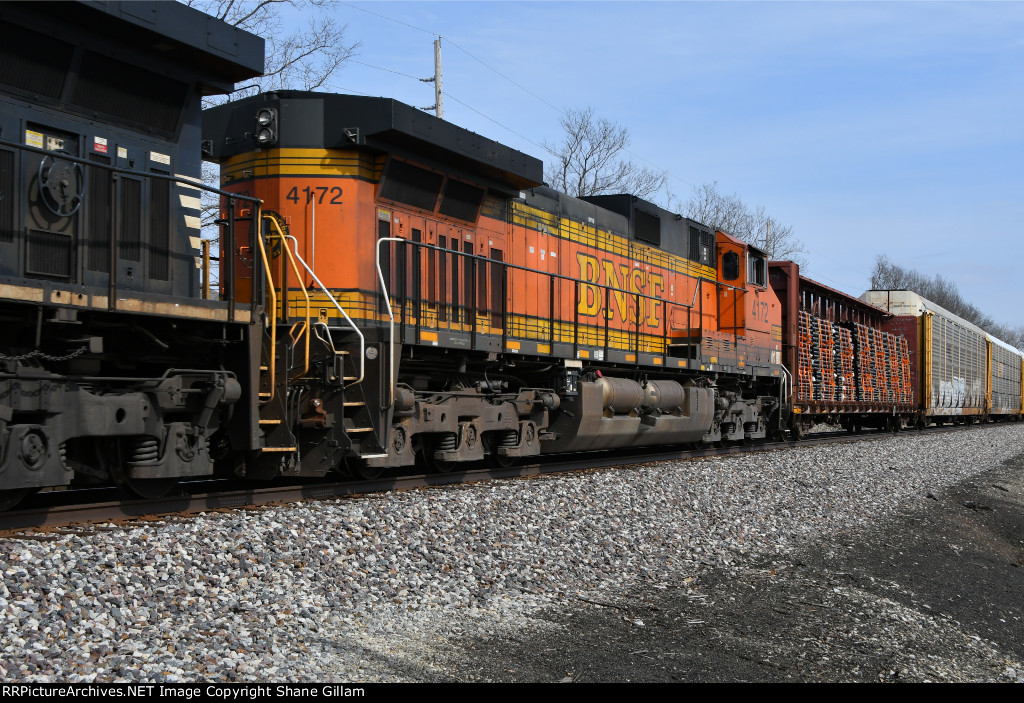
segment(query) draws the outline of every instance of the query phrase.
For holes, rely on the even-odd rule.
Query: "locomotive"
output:
[[[10,508],[37,488],[111,482],[143,497],[166,493],[183,477],[219,475],[259,479],[350,471],[365,477],[416,465],[443,472],[484,460],[500,467],[537,454],[642,446],[745,442],[804,431],[816,421],[895,429],[941,419],[1020,417],[1022,355],[993,339],[969,336],[927,301],[898,307],[900,296],[853,298],[804,278],[792,262],[770,262],[758,247],[627,194],[574,198],[544,186],[540,160],[390,99],[294,91],[265,93],[200,112],[201,96],[225,92],[262,69],[262,40],[175,3],[0,4],[0,18],[12,39],[0,52],[0,195],[0,312],[9,330],[0,344],[0,508]],[[219,194],[219,283],[213,300],[202,294],[213,273],[199,256],[201,190]],[[200,156],[221,166],[220,190],[200,184]],[[969,378],[960,347],[969,342],[972,356]]]
[[[204,114],[204,130],[225,191],[262,200],[267,238],[273,241],[277,259],[245,250],[232,251],[235,286],[242,289],[261,267],[277,293],[267,312],[279,329],[275,367],[266,363],[264,421],[280,421],[267,436],[300,450],[300,473],[330,469],[345,457],[366,476],[386,467],[414,465],[418,457],[437,471],[484,458],[499,464],[544,452],[759,439],[782,427],[784,398],[779,301],[768,285],[766,255],[750,245],[627,194],[576,199],[543,186],[540,161],[390,99],[279,90],[214,108]]]
[[[0,22],[5,40],[0,48],[0,310],[4,332],[0,347],[0,509],[11,507],[38,488],[114,482],[144,496],[164,492],[181,477],[209,475],[229,433],[244,447],[246,409],[243,386],[255,309],[250,300],[203,300],[200,295],[201,100],[205,96],[231,92],[236,82],[263,72],[263,40],[177,3],[28,3],[0,2]]]

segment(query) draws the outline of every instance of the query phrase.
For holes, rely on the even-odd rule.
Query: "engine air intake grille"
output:
[[[164,281],[169,280],[170,232],[170,183],[162,181],[151,182],[149,272],[151,278]]]
[[[72,235],[68,234],[43,230],[29,230],[27,240],[26,274],[30,275],[71,279],[73,270],[73,248],[74,240]]]
[[[14,211],[13,204],[15,199],[14,188],[14,152],[7,150],[0,150],[0,242],[10,243],[14,241]]]
[[[88,247],[87,265],[90,270],[109,273],[110,263],[110,231],[112,224],[110,205],[112,185],[111,173],[101,168],[88,167],[89,194],[87,199]],[[90,160],[98,163],[109,164],[111,158],[97,154],[90,154]]]

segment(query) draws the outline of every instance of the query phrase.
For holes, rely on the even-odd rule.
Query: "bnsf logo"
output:
[[[631,269],[628,263],[616,264],[609,260],[602,260],[584,253],[577,253],[579,268],[579,280],[584,283],[580,288],[580,298],[578,304],[578,314],[587,317],[602,316],[606,319],[635,323],[641,321],[646,327],[661,328],[662,301],[644,297],[649,296],[658,297],[665,289],[664,276],[635,268]],[[629,293],[642,294],[639,298]]]

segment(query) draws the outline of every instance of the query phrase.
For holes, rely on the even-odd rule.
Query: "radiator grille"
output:
[[[148,126],[166,132],[172,132],[176,130],[188,88],[186,84],[111,58],[87,51],[84,55],[71,101],[76,106],[110,115],[125,121]]]
[[[60,97],[74,51],[74,46],[25,28],[0,21],[0,36],[4,37],[0,45],[0,83],[25,91],[55,99]]]

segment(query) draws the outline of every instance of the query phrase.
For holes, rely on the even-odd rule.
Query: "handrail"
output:
[[[296,238],[290,234],[285,236],[285,239],[290,240],[293,244],[295,248],[294,254],[296,259],[303,267],[312,279],[325,293],[336,308],[359,338],[359,355],[360,359],[359,368],[359,376],[354,382],[345,387],[359,384],[364,380],[365,374],[365,337],[347,313],[340,305],[330,291],[320,280],[316,275],[310,265],[307,264],[298,253],[298,243]]]
[[[302,277],[290,250],[287,246],[286,237],[277,222],[273,217],[265,215],[263,219],[271,224],[272,229],[276,231],[276,237],[281,240],[283,249],[295,275],[299,286],[306,300],[306,319],[297,323],[303,325],[301,334],[305,337],[304,370],[291,378],[293,379],[302,377],[308,372],[309,366],[311,303],[309,293],[302,281]],[[283,291],[282,306],[288,306],[287,294]],[[290,334],[293,347],[297,338],[292,334],[294,325]]]
[[[786,390],[793,385],[791,375],[783,364],[779,364],[779,366],[782,370],[784,375],[780,387],[780,399],[781,407],[785,406],[789,394]]]
[[[152,181],[159,181],[182,185],[232,200],[252,203],[256,212],[264,202],[261,198],[236,193],[207,185],[200,178],[179,174],[161,173],[117,166],[65,153],[59,153],[60,160],[106,172],[116,181],[121,175],[128,175]],[[117,293],[117,278],[116,274],[118,234],[119,192],[118,187],[112,187],[110,197],[111,224],[110,229],[109,259],[108,306],[112,309],[116,307]],[[0,147],[7,147],[24,152],[54,157],[55,151],[0,138]],[[235,293],[233,276],[228,276],[226,280],[222,277],[227,294],[228,320],[233,322],[235,315]],[[233,250],[236,243],[233,224],[229,222],[228,251]],[[254,295],[248,302],[250,310],[254,310],[257,304]],[[233,258],[228,258],[228,268],[233,264]],[[229,220],[233,218],[233,207],[229,212]]]
[[[699,276],[694,279],[694,291],[690,304],[680,301],[666,301],[653,295],[636,291],[623,289],[609,284],[586,281],[580,281],[579,278],[557,273],[544,271],[504,261],[500,262],[481,255],[467,253],[400,237],[386,237],[377,240],[378,244],[375,258],[379,283],[383,292],[389,321],[389,345],[393,354],[395,316],[381,266],[381,242],[398,242],[426,250],[433,250],[445,255],[452,255],[462,258],[500,264],[504,272],[510,269],[541,274],[553,280],[573,281],[575,293],[574,308],[578,311],[581,289],[584,285],[602,289],[606,308],[610,293],[621,293],[636,297],[638,301],[642,299],[671,304],[688,310],[687,329],[693,329],[690,318],[697,304],[697,300],[704,282],[714,284],[717,290],[725,289],[734,291],[734,307],[737,307],[736,290],[745,296],[748,289],[703,276]],[[636,352],[640,351],[639,304],[638,305],[636,327]],[[734,345],[738,345],[738,324],[734,322],[733,333]],[[390,379],[393,393],[394,382],[394,371],[392,358]],[[701,304],[698,320],[702,317],[703,312]],[[550,331],[553,339],[554,329],[553,323]],[[606,343],[608,331],[605,331]],[[606,329],[608,320],[604,321]]]
[[[671,302],[676,306],[688,309],[692,315],[700,289],[700,283],[708,282],[723,288],[744,291],[745,289],[702,276],[697,277],[693,298],[690,304],[680,301],[668,301],[646,293],[624,289],[605,283],[582,281],[577,277],[536,269],[503,261],[499,262],[482,255],[467,253],[400,237],[379,238],[376,256],[378,279],[385,294],[385,303],[389,319],[389,343],[393,346],[395,317],[390,301],[390,295],[385,284],[381,264],[381,253],[380,242],[399,242],[422,249],[436,251],[443,255],[449,255],[487,263],[498,263],[505,272],[510,269],[539,274],[551,279],[569,281],[574,284],[575,298],[574,309],[578,312],[579,297],[582,286],[592,286],[602,290],[606,308],[610,293],[620,293],[655,302]],[[636,352],[639,353],[640,340],[639,323],[639,304],[637,311]],[[550,331],[552,344],[554,341],[554,325],[551,319]],[[687,328],[691,328],[688,314]],[[608,321],[607,316],[604,323],[606,329]],[[392,386],[395,380],[392,374]],[[578,341],[574,344],[578,347]]]
[[[271,301],[270,310],[271,320],[270,324],[271,336],[271,352],[269,357],[270,394],[267,402],[273,400],[276,390],[276,350],[277,310],[276,290],[273,285],[271,269],[259,224],[254,222],[255,238],[259,245],[260,255],[269,284],[267,288]]]
[[[377,244],[375,257],[377,273],[389,318],[389,344],[388,355],[389,377],[388,400],[385,407],[391,407],[393,403],[395,388],[394,347],[394,328],[395,324],[394,313],[390,301],[390,296],[384,278],[381,266],[381,243],[386,242],[408,242],[405,238],[391,237],[382,237],[377,240]]]

